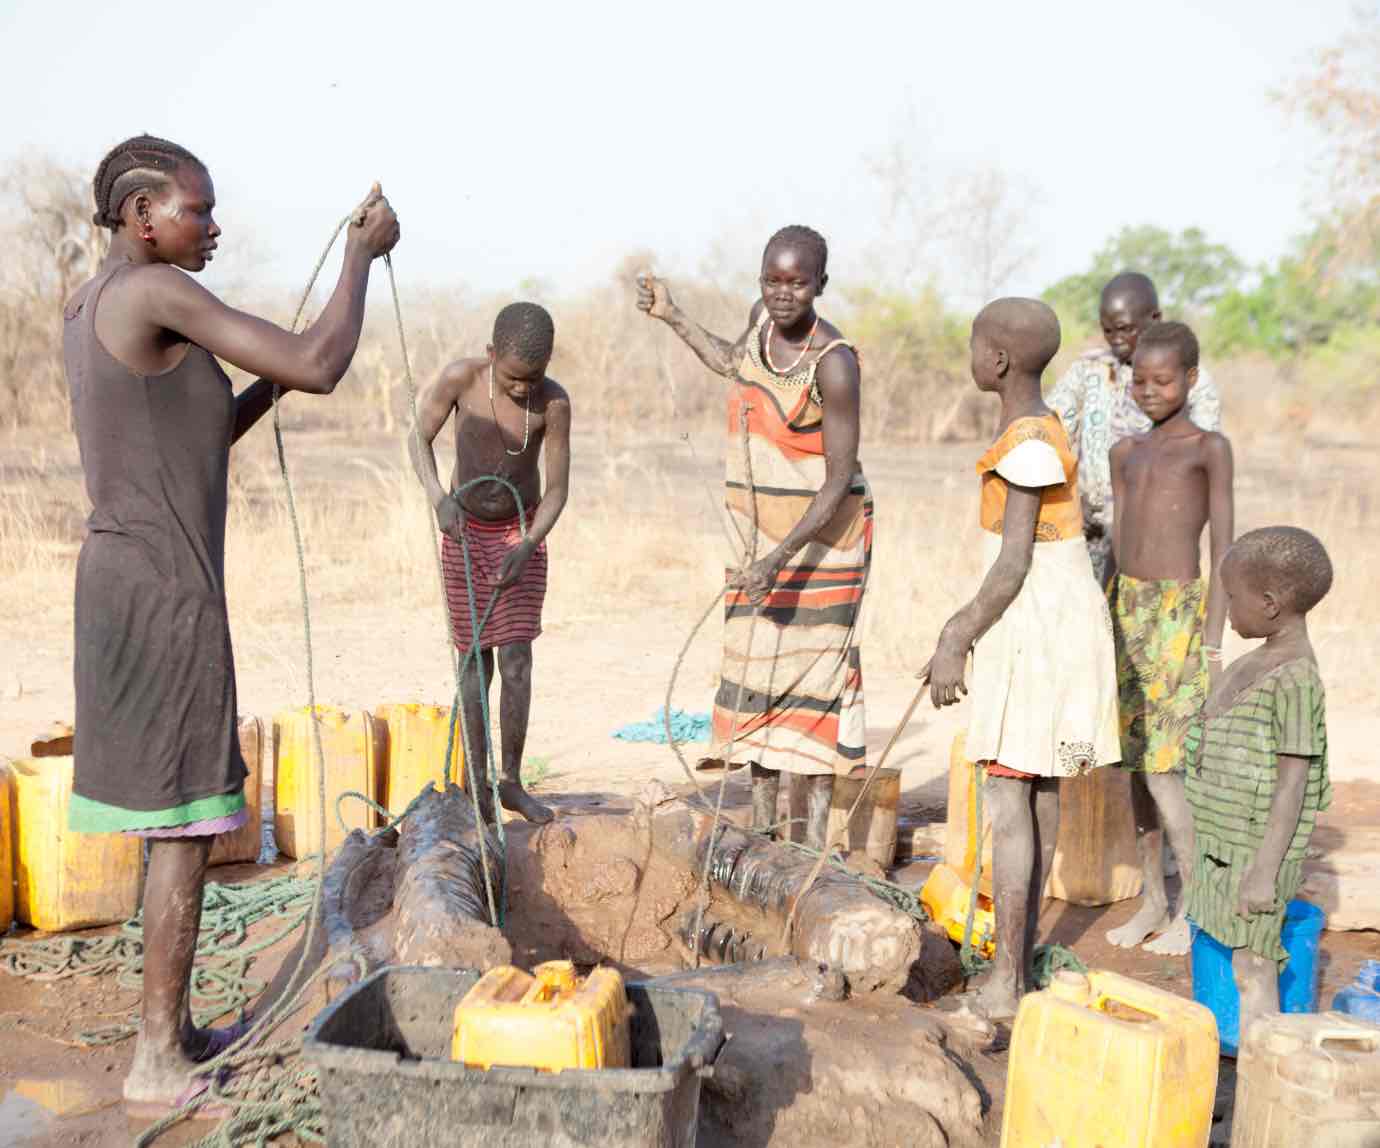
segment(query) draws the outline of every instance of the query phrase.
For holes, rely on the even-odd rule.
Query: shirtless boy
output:
[[[546,538],[561,515],[568,497],[571,411],[568,393],[545,374],[554,346],[554,325],[548,312],[534,302],[507,305],[497,316],[486,355],[448,364],[419,400],[417,427],[410,441],[413,466],[435,510],[442,534],[442,557],[453,637],[462,660],[475,644],[461,540],[469,542],[476,614],[481,618],[497,588],[501,592],[479,639],[480,657],[465,660],[462,695],[469,741],[465,748],[467,784],[477,783],[484,817],[494,818],[481,701],[497,665],[502,682],[500,702],[501,762],[499,797],[502,807],[538,824],[552,820],[552,811],[525,792],[520,775],[531,704],[532,643],[539,633],[547,578]],[[456,460],[449,490],[440,481],[432,443],[453,412],[455,418]],[[502,477],[519,492],[526,529],[524,536],[517,502],[508,487],[492,481],[465,485],[488,473]],[[538,463],[544,442],[546,446],[546,488],[543,493]]]
[[[1079,461],[1078,479],[1087,540],[1095,574],[1104,587],[1114,572],[1111,531],[1114,512],[1109,465],[1110,448],[1128,435],[1147,433],[1152,425],[1131,397],[1132,362],[1138,339],[1145,329],[1162,318],[1154,282],[1139,272],[1123,271],[1108,281],[1101,292],[1098,319],[1107,346],[1078,357],[1046,396],[1046,402],[1062,419]],[[1191,388],[1187,404],[1188,417],[1201,429],[1215,431],[1221,426],[1220,395],[1206,368],[1200,364],[1196,384]]]
[[[1232,453],[1227,438],[1192,423],[1186,403],[1198,373],[1198,343],[1191,329],[1179,322],[1151,324],[1140,336],[1133,359],[1132,397],[1153,425],[1148,433],[1123,439],[1111,449],[1110,464],[1115,513],[1113,533],[1117,575],[1112,591],[1120,699],[1123,767],[1132,770],[1132,796],[1144,883],[1141,907],[1128,923],[1107,933],[1112,943],[1129,949],[1153,937],[1145,947],[1152,952],[1177,956],[1188,951],[1190,934],[1182,903],[1177,914],[1171,914],[1164,882],[1163,838],[1167,836],[1186,890],[1193,876],[1193,822],[1185,794],[1183,740],[1221,666],[1221,641],[1227,609],[1219,572],[1233,533]],[[1211,575],[1205,595],[1200,573],[1200,540],[1204,526],[1210,526]]]

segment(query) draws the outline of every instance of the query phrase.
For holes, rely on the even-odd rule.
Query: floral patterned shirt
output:
[[[1109,455],[1113,444],[1131,435],[1149,432],[1153,422],[1137,407],[1131,395],[1132,366],[1120,363],[1106,348],[1079,357],[1045,397],[1046,404],[1059,415],[1079,462],[1077,481],[1086,526],[1110,539],[1113,511]],[[1218,390],[1208,371],[1200,365],[1198,380],[1189,392],[1187,407],[1190,419],[1203,430],[1220,431],[1221,408]]]

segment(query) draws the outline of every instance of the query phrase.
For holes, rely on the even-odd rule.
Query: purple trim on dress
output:
[[[123,835],[141,838],[172,838],[215,836],[236,831],[249,821],[250,810],[245,806],[233,813],[178,826],[131,830],[124,831]]]

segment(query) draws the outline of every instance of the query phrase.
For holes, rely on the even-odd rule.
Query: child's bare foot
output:
[[[1146,951],[1159,955],[1180,956],[1188,953],[1191,946],[1191,932],[1186,916],[1180,915],[1161,933],[1144,944]]]
[[[1130,949],[1140,945],[1154,934],[1163,932],[1171,927],[1172,921],[1166,907],[1146,900],[1134,916],[1123,925],[1108,931],[1106,935],[1108,942],[1118,947]]]
[[[499,787],[499,797],[503,808],[512,812],[516,812],[529,822],[535,824],[546,824],[553,820],[554,814],[550,808],[539,802],[526,792],[519,781],[502,781]]]

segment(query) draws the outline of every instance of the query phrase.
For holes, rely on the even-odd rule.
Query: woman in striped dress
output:
[[[714,711],[715,765],[751,764],[754,828],[774,826],[781,772],[799,777],[807,792],[807,843],[824,847],[834,776],[864,770],[865,732],[858,620],[870,562],[873,502],[858,459],[860,371],[857,355],[838,330],[817,315],[814,304],[827,285],[827,247],[822,235],[794,225],[777,232],[766,245],[761,268],[761,297],[751,309],[747,328],[734,344],[712,335],[683,314],[660,279],[640,279],[638,307],[671,326],[710,369],[729,379],[726,503],[741,555],[738,569],[729,571],[722,670]]]

